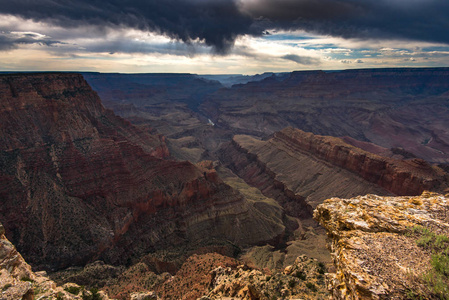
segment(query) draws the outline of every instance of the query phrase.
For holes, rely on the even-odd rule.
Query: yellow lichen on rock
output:
[[[441,235],[449,236],[449,199],[445,196],[425,191],[421,197],[381,197],[374,195],[361,196],[350,199],[331,198],[327,200],[314,211],[314,217],[327,231],[329,239],[329,245],[336,270],[333,274],[327,275],[327,284],[333,295],[333,299],[407,299],[412,294],[425,294],[426,287],[423,283],[423,275],[431,269],[431,252],[417,245],[417,237],[410,234],[412,227],[421,226]]]

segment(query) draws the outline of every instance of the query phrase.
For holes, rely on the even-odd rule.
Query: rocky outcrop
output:
[[[447,252],[449,248],[449,228],[448,219],[449,199],[439,194],[425,192],[420,196],[398,197],[383,197],[372,195],[361,196],[350,199],[331,198],[318,206],[314,213],[314,217],[326,230],[330,241],[329,245],[336,270],[328,276],[329,287],[335,299],[445,299],[448,294],[447,285],[449,281],[447,274]]]
[[[284,298],[317,299],[327,299],[329,295],[326,289],[324,274],[327,270],[325,265],[303,255],[296,258],[293,263],[281,269],[272,270],[255,268],[235,259],[215,253],[207,253],[209,254],[193,255],[187,259],[177,273],[173,275],[166,273],[157,275],[150,271],[145,263],[138,263],[127,270],[115,280],[108,283],[103,289],[118,299],[124,299],[126,295],[137,296],[149,295],[155,299],[183,299],[187,300],[204,299],[225,299],[229,298],[242,299],[280,299]]]
[[[201,111],[211,119],[218,127],[227,128],[238,134],[247,134],[265,137],[288,126],[292,126],[315,134],[335,136],[348,136],[358,140],[370,142],[386,148],[402,148],[420,158],[437,163],[448,163],[449,139],[446,120],[448,114],[449,68],[420,68],[418,69],[381,69],[347,70],[336,72],[313,71],[291,72],[284,80],[270,77],[261,81],[219,90],[210,96],[200,107]]]
[[[210,272],[211,277],[210,282],[209,293],[201,299],[223,299],[227,297],[234,297],[240,299],[251,300],[259,299],[264,300],[275,299],[327,299],[328,295],[325,287],[324,280],[325,266],[316,261],[305,256],[299,256],[292,265],[287,266],[282,272],[277,272],[273,274],[254,269],[249,268],[243,265],[236,268],[227,267],[218,267]]]
[[[179,162],[166,159],[169,154],[163,137],[138,128],[103,107],[99,97],[92,90],[80,74],[7,74],[0,77],[0,118],[2,122],[0,129],[0,217],[5,225],[7,235],[31,264],[49,269],[81,264],[101,258],[110,263],[124,263],[133,257],[169,247],[192,248],[230,242],[241,246],[273,239],[283,233],[284,226],[275,220],[267,223],[255,206],[247,203],[243,197],[219,179],[215,171],[197,167],[188,162]],[[229,230],[238,224],[240,230]]]
[[[420,195],[424,190],[445,191],[449,185],[448,174],[438,167],[433,166],[420,159],[403,160],[379,156],[348,144],[341,139],[327,136],[319,136],[289,127],[274,134],[269,140],[260,140],[250,136],[238,135],[233,138],[232,142],[218,152],[221,162],[227,166],[251,185],[260,189],[264,194],[277,200],[285,208],[287,213],[297,216],[306,211],[311,211],[326,198],[333,197],[351,197],[371,193],[386,195],[396,194],[401,195]]]
[[[34,273],[31,268],[16,249],[4,235],[4,228],[0,223],[0,299],[30,300],[35,299],[56,299],[77,300],[82,299],[81,294],[92,295],[92,292],[86,290],[75,284],[67,284],[63,286],[58,286],[51,280],[47,276],[45,272],[38,272]],[[98,299],[106,300],[110,298],[105,293],[98,293]]]

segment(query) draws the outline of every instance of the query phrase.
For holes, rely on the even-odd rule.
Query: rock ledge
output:
[[[332,291],[333,299],[408,299],[412,295],[423,295],[430,298],[435,296],[424,279],[425,275],[432,271],[431,259],[432,253],[431,249],[418,245],[419,236],[415,232],[417,228],[423,228],[430,234],[449,237],[449,197],[425,191],[421,196],[409,197],[381,197],[374,195],[361,196],[349,199],[332,198],[327,200],[314,211],[314,217],[327,231],[329,239],[329,247],[333,258],[336,271],[327,275],[328,288]]]

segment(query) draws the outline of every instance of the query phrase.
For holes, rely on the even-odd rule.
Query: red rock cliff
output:
[[[321,136],[295,129],[290,127],[274,134],[273,139],[280,140],[284,143],[300,151],[309,153],[317,158],[357,174],[367,181],[374,183],[395,194],[400,195],[419,195],[425,190],[443,191],[449,187],[449,179],[446,173],[438,167],[433,166],[421,159],[401,160],[383,157],[371,153],[345,143],[342,139],[326,136]]]
[[[341,139],[327,136],[319,136],[296,129],[290,127],[276,133],[269,140],[261,140],[247,135],[235,135],[231,143],[224,146],[219,152],[220,160],[249,184],[260,189],[264,194],[274,198],[285,208],[286,212],[292,215],[297,215],[309,210],[309,212],[324,200],[331,197],[351,197],[368,194],[385,195],[418,195],[424,190],[445,191],[449,185],[448,175],[442,170],[419,159],[402,160],[379,156],[350,145],[346,143]]]
[[[276,224],[260,227],[261,219],[251,219],[252,209],[239,194],[223,183],[213,171],[206,172],[187,162],[179,162],[163,159],[169,155],[163,137],[151,135],[135,127],[103,107],[99,98],[79,74],[18,74],[0,76],[0,218],[7,229],[7,234],[30,263],[48,268],[58,268],[99,258],[112,262],[125,262],[128,258],[169,246],[189,245],[193,247],[214,241],[228,241],[243,245],[271,239],[283,232],[283,226]],[[231,229],[236,222],[246,224],[237,231]]]

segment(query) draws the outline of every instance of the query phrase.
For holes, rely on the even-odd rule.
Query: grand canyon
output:
[[[269,73],[253,77],[183,74],[55,73],[6,73],[0,75],[0,217],[1,227],[0,272],[2,299],[255,299],[445,299],[449,280],[444,267],[447,263],[449,188],[449,68],[391,68],[354,70]]]

